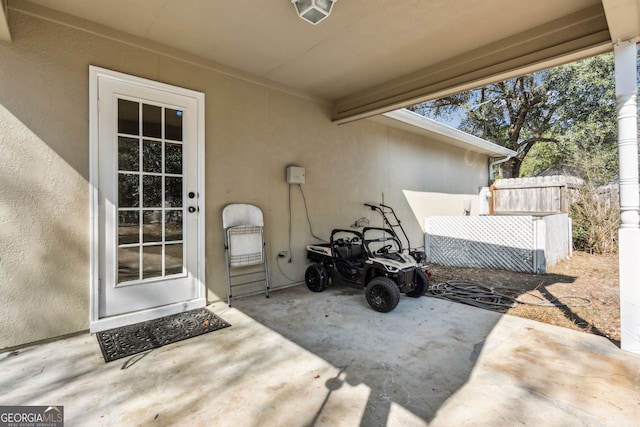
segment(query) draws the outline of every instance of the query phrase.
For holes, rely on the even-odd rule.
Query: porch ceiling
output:
[[[165,46],[173,52],[181,52],[227,70],[233,70],[267,84],[275,84],[334,104],[334,120],[342,122],[385,112],[418,102],[609,50],[615,41],[640,36],[640,0],[567,0],[524,2],[509,0],[401,0],[338,0],[330,17],[315,27],[298,18],[290,0],[217,1],[115,0],[9,0],[9,25],[11,20],[11,8],[131,42]]]

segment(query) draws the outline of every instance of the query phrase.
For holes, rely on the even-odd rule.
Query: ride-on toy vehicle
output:
[[[402,292],[410,297],[421,297],[429,287],[429,279],[418,261],[403,251],[401,241],[391,228],[365,227],[361,232],[353,230],[335,229],[331,232],[330,243],[307,245],[307,258],[314,263],[308,267],[305,273],[305,282],[311,291],[320,292],[326,289],[330,279],[334,282],[357,288],[364,289],[367,301],[374,310],[381,312],[389,312],[395,308]]]

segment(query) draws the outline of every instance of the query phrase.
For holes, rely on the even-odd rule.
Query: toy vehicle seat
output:
[[[354,261],[355,262],[362,261],[364,257],[364,251],[362,245],[352,245],[351,248],[351,253],[350,260]]]
[[[345,260],[349,260],[350,258],[350,251],[348,246],[335,246],[334,248],[338,257]]]
[[[346,261],[355,262],[359,262],[363,261],[364,257],[364,251],[362,245],[358,244],[349,244],[345,246],[334,246],[335,252],[337,257]]]

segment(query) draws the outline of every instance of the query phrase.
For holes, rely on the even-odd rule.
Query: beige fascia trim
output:
[[[272,89],[325,106],[332,106],[331,100],[314,96],[286,85],[279,84],[272,81],[187,52],[120,31],[74,16],[38,5],[26,0],[11,0],[9,8],[14,11],[39,18],[114,41],[138,48],[194,65],[253,84]]]
[[[622,41],[634,39],[640,37],[640,0],[602,0],[603,5],[612,41],[615,43]]]
[[[385,113],[384,112],[383,116],[413,127],[418,131],[423,131],[434,136],[443,141],[449,141],[453,145],[460,146],[469,150],[493,156],[514,156],[518,154],[514,151],[457,129],[406,109],[400,109]]]
[[[575,13],[459,56],[368,90],[335,101],[333,120],[338,123],[344,123],[460,92],[492,83],[609,51],[613,48],[602,5],[596,5]]]
[[[8,0],[0,0],[0,41],[5,41],[9,42],[12,40],[8,21]]]

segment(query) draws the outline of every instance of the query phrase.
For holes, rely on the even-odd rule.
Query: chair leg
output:
[[[229,307],[231,307],[231,288],[230,265],[229,252],[228,243],[225,247],[225,262],[226,266],[227,282],[227,302]]]
[[[270,287],[269,278],[268,264],[267,262],[266,251],[264,245],[263,246],[263,257],[264,263],[265,283],[266,288],[265,290],[266,294],[266,298],[269,298]]]

